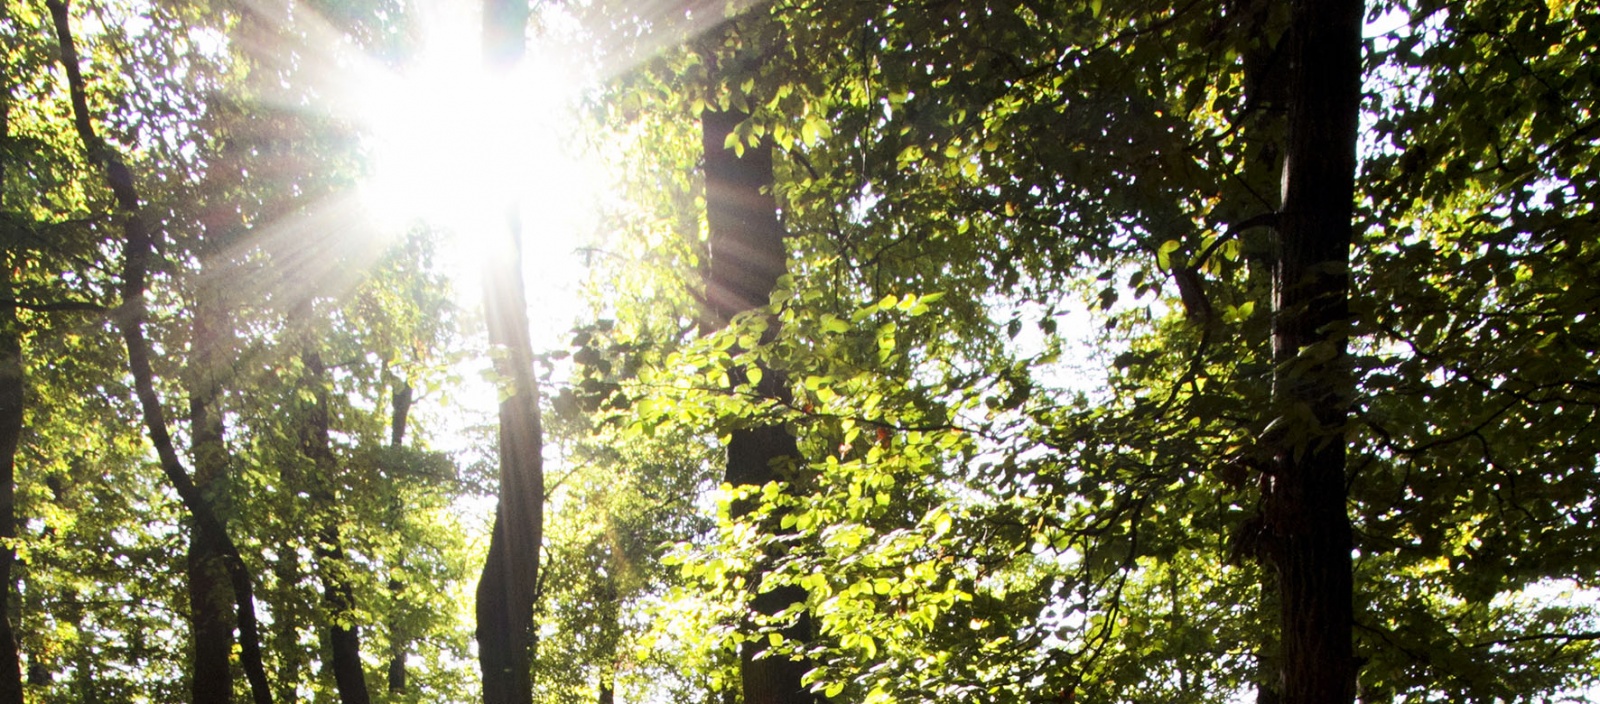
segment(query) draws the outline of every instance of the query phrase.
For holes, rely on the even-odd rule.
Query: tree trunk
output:
[[[1279,220],[1280,248],[1274,274],[1274,397],[1278,426],[1267,437],[1277,452],[1277,464],[1266,515],[1278,541],[1272,554],[1281,587],[1283,701],[1293,704],[1349,704],[1354,699],[1352,535],[1347,503],[1344,432],[1354,386],[1347,357],[1349,264],[1353,230],[1357,129],[1360,105],[1362,3],[1358,0],[1295,0],[1290,34],[1289,133],[1283,179],[1283,205]]]
[[[389,659],[387,671],[387,688],[391,694],[404,694],[407,687],[406,661],[408,646],[400,615],[405,584],[401,579],[391,576],[387,583],[392,605],[388,624],[389,640]],[[399,381],[395,388],[392,403],[390,448],[397,452],[403,447],[414,390],[404,381]],[[392,507],[392,524],[398,529],[403,519],[404,504],[397,494]],[[394,555],[394,569],[403,568],[404,562],[403,551],[397,550]],[[395,479],[391,473],[391,483]]]
[[[353,590],[346,573],[350,566],[343,551],[334,485],[338,471],[338,461],[331,448],[328,389],[331,382],[324,363],[314,345],[308,343],[301,356],[306,375],[303,384],[313,400],[302,422],[300,442],[302,452],[314,463],[309,493],[314,504],[310,513],[319,524],[315,554],[324,590],[329,656],[328,666],[332,672],[341,704],[370,704],[370,697],[360,656],[360,627],[348,620],[354,608]]]
[[[742,156],[724,146],[729,135],[746,116],[737,112],[705,111],[702,120],[710,259],[705,283],[709,318],[703,328],[718,329],[739,313],[765,307],[786,267],[785,233],[772,192],[774,181],[771,143],[746,148]],[[780,424],[733,430],[728,444],[725,481],[736,487],[758,487],[781,477],[774,470],[793,467],[801,461],[796,441]],[[801,681],[810,664],[782,656],[769,656],[766,637],[745,641],[740,648],[742,686],[745,704],[808,704],[815,699]],[[772,617],[795,604],[807,601],[804,589],[793,585],[763,589],[762,575],[767,567],[758,563],[747,580],[755,594],[751,606],[757,617]],[[787,398],[787,388],[782,374],[765,369],[757,392],[769,398]],[[803,642],[809,639],[810,622],[804,613],[780,632],[786,639]],[[744,515],[755,507],[741,503],[732,507],[735,518]]]
[[[224,704],[232,701],[233,679],[229,656],[233,648],[235,615],[224,555],[224,537],[209,530],[200,523],[191,521],[187,571],[194,667],[191,676],[191,701]],[[195,292],[188,380],[191,455],[195,470],[195,489],[214,505],[216,498],[212,490],[225,475],[228,463],[223,415],[219,405],[222,394],[220,355],[223,351],[222,338],[228,331],[228,317],[219,285],[207,275]],[[200,256],[203,268],[210,263],[224,225],[207,218]]]
[[[504,247],[490,247],[485,276],[485,314],[496,375],[503,385],[499,413],[499,449],[500,471],[496,514],[487,557],[476,593],[477,638],[485,704],[529,704],[532,700],[531,672],[533,649],[534,603],[537,598],[544,501],[541,424],[537,383],[529,335],[522,273],[521,222],[514,203],[507,203]],[[507,72],[522,58],[529,5],[519,0],[487,0],[484,9],[484,45],[486,61],[492,71]]]
[[[187,559],[188,592],[190,607],[189,619],[193,643],[191,682],[191,701],[197,704],[225,704],[232,701],[233,679],[229,658],[234,642],[233,605],[222,554],[221,539],[196,523],[191,523],[190,544]]]
[[[271,704],[271,696],[260,649],[251,576],[209,500],[195,485],[179,457],[166,424],[165,410],[155,390],[149,345],[144,335],[145,299],[149,262],[154,253],[152,237],[140,211],[140,201],[131,172],[120,156],[95,135],[88,110],[86,94],[65,0],[47,0],[58,38],[61,62],[68,79],[74,124],[90,162],[101,167],[115,198],[119,219],[125,233],[122,292],[123,304],[115,317],[127,347],[129,366],[144,422],[161,467],[194,522],[194,531],[217,537],[224,566],[234,593],[241,659],[255,704]]]
[[[9,541],[16,537],[14,502],[15,492],[15,462],[24,421],[25,380],[19,324],[14,304],[0,302],[0,540]],[[0,545],[0,704],[23,704],[22,682],[16,637],[11,620],[12,567],[16,556],[8,541]],[[8,299],[15,299],[9,258],[0,253],[0,295]],[[6,116],[0,111],[0,125]]]
[[[1232,198],[1223,201],[1232,206],[1227,214],[1230,233],[1244,249],[1247,238],[1261,234],[1248,231],[1251,222],[1270,223],[1271,231],[1276,232],[1276,217],[1261,215],[1281,212],[1282,158],[1285,151],[1289,81],[1287,54],[1288,21],[1280,14],[1281,0],[1248,0],[1235,20],[1231,44],[1238,49],[1246,93],[1241,113],[1233,117],[1239,126],[1244,168],[1228,185],[1235,185]],[[1280,633],[1266,631],[1250,647],[1253,662],[1250,677],[1256,693],[1255,704],[1281,704],[1282,680]],[[1282,613],[1279,576],[1271,569],[1262,571],[1257,610],[1262,615]],[[1249,284],[1252,291],[1260,291],[1258,273]],[[1269,399],[1251,398],[1252,402],[1270,407]]]
[[[23,704],[22,681],[16,636],[11,619],[12,568],[16,555],[8,542],[16,537],[15,504],[15,460],[19,447],[24,418],[25,380],[21,341],[21,332],[14,302],[16,297],[10,252],[0,250],[0,296],[9,302],[0,303],[0,704]],[[0,144],[9,141],[9,114],[11,98],[11,81],[4,64],[0,62]],[[9,21],[9,5],[0,4],[0,24]],[[7,232],[0,232],[0,241],[11,243],[21,241]],[[0,158],[0,185],[5,182],[5,162]],[[4,204],[4,191],[0,187],[0,205]]]

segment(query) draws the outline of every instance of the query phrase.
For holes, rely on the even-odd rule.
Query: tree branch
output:
[[[84,312],[107,313],[110,309],[99,304],[82,301],[62,301],[40,302],[25,301],[14,299],[0,299],[0,307],[29,310],[37,312]]]
[[[196,523],[196,529],[220,537],[225,564],[235,593],[242,661],[256,704],[272,704],[260,650],[251,574],[209,501],[196,487],[176,451],[168,429],[162,402],[155,390],[150,348],[143,331],[148,266],[154,250],[152,237],[140,211],[140,201],[131,171],[124,160],[95,133],[89,114],[85,85],[71,28],[67,0],[46,0],[57,35],[61,61],[68,79],[74,126],[91,162],[101,167],[115,198],[125,236],[122,292],[124,301],[113,316],[124,337],[135,387],[147,430],[163,470]]]

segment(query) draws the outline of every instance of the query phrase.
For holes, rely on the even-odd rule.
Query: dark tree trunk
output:
[[[234,606],[225,563],[224,542],[227,536],[215,534],[200,523],[191,521],[187,571],[193,653],[191,696],[193,702],[225,704],[233,699],[233,676],[229,658],[234,642]],[[227,472],[228,458],[223,415],[219,405],[222,393],[220,356],[229,321],[218,283],[205,273],[195,293],[188,378],[191,455],[195,468],[195,489],[215,506],[214,488]],[[211,262],[223,224],[207,219],[200,257],[203,267]]]
[[[538,590],[544,492],[539,394],[529,336],[522,274],[521,223],[514,204],[507,204],[504,247],[492,247],[486,262],[485,303],[489,342],[495,351],[494,368],[503,385],[499,414],[499,448],[500,471],[496,514],[487,558],[476,593],[477,638],[485,704],[529,704],[532,700],[531,670],[533,650],[534,605]],[[509,71],[523,56],[529,5],[519,0],[487,0],[484,10],[485,59],[492,71]]]
[[[704,328],[708,330],[721,329],[734,315],[766,306],[779,279],[786,270],[785,229],[778,217],[776,200],[772,192],[774,178],[771,143],[748,147],[740,155],[725,146],[728,136],[748,116],[736,111],[707,111],[701,114],[707,209],[709,264],[706,274],[706,295],[710,317]]]
[[[1234,185],[1233,196],[1225,201],[1232,205],[1228,216],[1230,232],[1244,247],[1248,238],[1261,236],[1262,231],[1250,231],[1256,227],[1276,231],[1276,213],[1281,210],[1281,169],[1286,137],[1289,69],[1286,58],[1288,21],[1280,11],[1283,0],[1247,0],[1234,22],[1232,44],[1238,51],[1244,75],[1245,101],[1241,114],[1234,117],[1240,127],[1244,168],[1228,185]],[[1280,633],[1269,631],[1260,633],[1250,648],[1253,652],[1251,678],[1256,694],[1256,704],[1281,704],[1282,680]],[[1261,615],[1279,615],[1281,603],[1279,581],[1274,570],[1262,570],[1258,607]],[[1258,275],[1252,277],[1251,287],[1260,286]],[[1255,398],[1251,401],[1269,406],[1266,399]],[[1258,244],[1254,251],[1267,251]]]
[[[301,355],[306,374],[304,385],[314,402],[306,409],[300,439],[302,452],[312,461],[314,476],[310,478],[310,496],[314,504],[311,513],[319,524],[315,554],[324,590],[330,667],[341,704],[370,704],[370,698],[360,657],[360,627],[347,620],[355,605],[353,591],[346,573],[349,567],[342,545],[334,484],[338,473],[338,461],[331,447],[328,389],[331,382],[324,363],[314,345],[308,345]]]
[[[22,682],[16,635],[11,621],[12,591],[12,567],[16,556],[8,541],[16,537],[15,503],[15,461],[19,446],[24,417],[25,381],[20,330],[15,308],[16,288],[11,276],[12,264],[10,253],[0,249],[0,296],[9,302],[0,303],[0,542],[0,604],[0,704],[23,704]],[[0,144],[9,140],[9,114],[11,98],[11,82],[4,65],[0,63]],[[9,20],[9,6],[0,5],[0,24]],[[0,242],[19,242],[8,232],[0,232]],[[0,158],[0,184],[5,183],[6,163]],[[0,188],[0,206],[5,194]]]
[[[702,117],[708,231],[709,266],[706,275],[707,322],[702,327],[712,330],[726,325],[736,314],[765,307],[786,267],[785,233],[772,192],[774,180],[771,143],[746,148],[741,156],[724,146],[729,135],[746,116],[736,112],[706,111]],[[779,424],[733,430],[728,444],[725,481],[734,486],[761,486],[776,479],[787,479],[777,472],[791,470],[801,460],[795,438]],[[746,704],[809,704],[815,698],[800,681],[810,664],[781,656],[768,656],[766,637],[745,641],[740,650],[742,687]],[[806,599],[805,590],[793,585],[764,589],[761,576],[767,566],[758,564],[747,579],[755,593],[751,606],[756,614],[769,618]],[[772,398],[787,398],[786,386],[781,373],[765,369],[757,392]],[[782,631],[784,638],[802,642],[809,639],[809,621],[804,613]],[[735,517],[747,514],[753,506],[734,505]]]
[[[387,671],[387,687],[391,694],[404,694],[407,687],[406,659],[408,652],[407,634],[403,633],[403,621],[400,614],[405,583],[397,577],[391,577],[386,584],[391,596],[392,606],[388,624],[389,638],[389,659]],[[396,383],[392,403],[390,448],[397,452],[403,447],[414,390],[404,380]],[[398,529],[403,519],[404,504],[397,495],[392,506],[392,524]],[[394,566],[402,570],[404,565],[403,551],[395,551]]]
[[[255,704],[271,704],[271,695],[261,654],[251,575],[208,498],[196,486],[179,458],[167,426],[166,414],[155,388],[149,345],[144,335],[145,299],[149,263],[154,253],[153,239],[140,211],[140,201],[131,172],[119,155],[95,135],[87,105],[86,90],[70,26],[68,7],[64,0],[47,0],[58,38],[61,62],[68,79],[75,128],[91,162],[102,168],[115,198],[119,219],[125,233],[122,292],[123,304],[115,317],[127,347],[129,366],[145,425],[163,471],[189,513],[196,532],[216,537],[225,570],[234,594],[241,660]]]
[[[19,445],[24,418],[25,382],[19,324],[13,303],[0,303],[0,540],[9,541],[16,537],[14,502],[15,492],[15,460]],[[0,545],[0,704],[23,704],[21,675],[16,637],[11,621],[12,589],[12,570],[15,554],[7,542]],[[0,297],[15,299],[9,258],[0,253]],[[0,125],[6,116],[0,111]],[[0,94],[0,100],[8,100],[7,96]],[[0,85],[0,90],[8,90],[8,86]]]
[[[1344,432],[1354,385],[1347,360],[1349,264],[1353,230],[1357,130],[1360,104],[1362,3],[1358,0],[1296,0],[1290,34],[1289,131],[1283,181],[1283,205],[1279,220],[1280,250],[1274,275],[1274,391],[1279,427],[1268,436],[1277,451],[1277,465],[1266,514],[1278,541],[1272,554],[1281,586],[1283,701],[1293,704],[1349,704],[1354,699],[1352,535],[1347,503]]]
[[[194,648],[191,678],[191,701],[197,704],[224,704],[232,700],[233,680],[229,657],[234,643],[233,604],[219,537],[195,524],[191,524],[190,546],[187,558],[188,593],[190,605],[189,617]]]

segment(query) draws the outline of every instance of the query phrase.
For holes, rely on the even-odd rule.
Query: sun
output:
[[[510,70],[492,71],[485,63],[481,46],[481,27],[475,15],[463,11],[452,13],[435,12],[427,18],[422,49],[414,61],[398,70],[371,76],[354,100],[369,166],[359,192],[366,208],[381,223],[405,228],[419,223],[446,230],[464,242],[490,240],[504,225],[508,207],[516,207],[542,222],[570,219],[562,212],[588,200],[589,171],[573,145],[575,103],[582,85],[572,77],[581,74],[563,60],[553,45],[531,44],[524,60]]]

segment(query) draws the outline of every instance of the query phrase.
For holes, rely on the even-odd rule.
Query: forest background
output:
[[[1600,677],[1595,494],[1600,481],[1599,13],[1573,0],[981,2],[489,3],[480,9],[382,0],[216,2],[4,0],[0,47],[0,702],[890,702],[1584,702]]]

